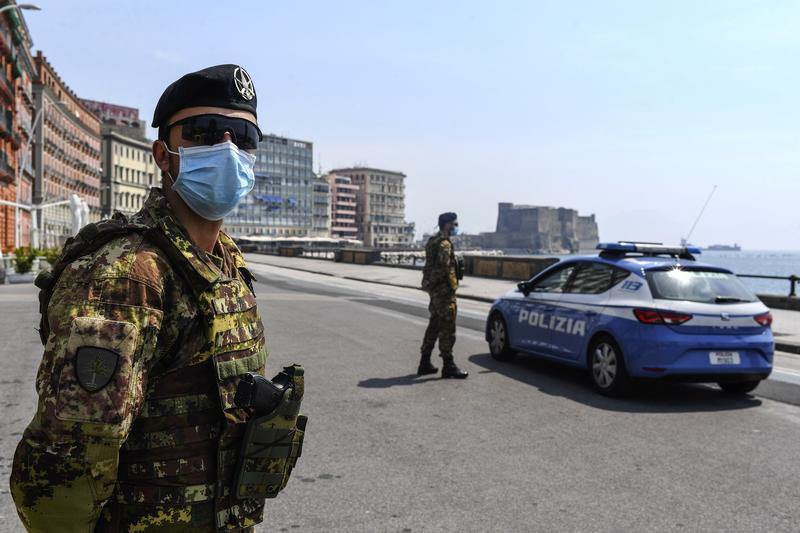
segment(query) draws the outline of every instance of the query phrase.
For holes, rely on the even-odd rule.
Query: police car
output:
[[[633,380],[647,378],[699,382],[717,382],[724,391],[735,394],[744,394],[753,390],[772,370],[774,341],[771,329],[772,317],[767,307],[728,270],[699,262],[694,258],[701,250],[691,247],[672,247],[656,244],[622,242],[598,245],[599,255],[567,259],[555,264],[494,302],[488,316],[486,334],[492,356],[499,360],[510,360],[520,351],[589,370],[594,385],[601,394],[616,395],[624,393]]]

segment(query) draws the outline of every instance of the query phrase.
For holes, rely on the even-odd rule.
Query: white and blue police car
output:
[[[606,395],[619,395],[626,391],[633,380],[649,378],[696,382],[717,382],[724,391],[742,395],[753,390],[772,370],[774,346],[769,309],[729,270],[698,262],[695,257],[701,250],[691,247],[672,247],[659,244],[621,242],[598,245],[599,255],[565,259],[553,265],[494,302],[487,319],[486,336],[493,358],[505,361],[522,352],[587,369],[597,390]]]

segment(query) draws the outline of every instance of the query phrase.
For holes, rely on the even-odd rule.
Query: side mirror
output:
[[[531,290],[531,288],[529,282],[525,281],[526,282],[521,282],[517,284],[519,291],[523,293],[526,297],[530,294]]]

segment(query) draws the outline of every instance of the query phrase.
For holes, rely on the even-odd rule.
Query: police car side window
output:
[[[599,294],[605,292],[625,278],[629,273],[625,271],[606,265],[598,263],[582,263],[573,280],[569,288],[569,293],[584,294]]]
[[[629,271],[614,267],[613,266],[612,271],[613,271],[611,284],[609,288],[613,287],[630,276],[631,272]]]
[[[562,293],[564,290],[575,268],[575,265],[569,265],[551,273],[545,277],[535,282],[532,287],[532,292],[541,293]]]

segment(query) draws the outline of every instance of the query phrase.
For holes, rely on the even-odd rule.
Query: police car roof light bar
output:
[[[702,253],[698,247],[690,246],[670,246],[659,243],[648,243],[621,241],[617,243],[599,243],[596,248],[601,251],[601,257],[613,257],[617,258],[635,254],[646,256],[650,256],[665,255],[690,260],[695,260],[694,255]]]

